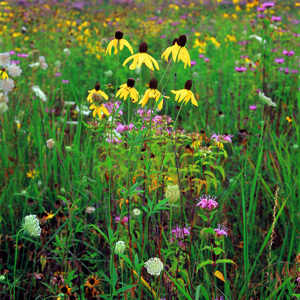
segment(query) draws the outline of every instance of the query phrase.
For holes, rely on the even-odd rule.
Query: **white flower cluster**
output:
[[[258,95],[260,99],[264,104],[268,104],[267,105],[276,107],[277,106],[276,103],[273,102],[271,98],[265,96],[263,92],[258,92],[260,93]]]
[[[0,114],[1,114],[5,113],[8,109],[8,108],[7,104],[9,100],[8,101],[8,97],[3,93],[0,93]]]
[[[8,66],[10,62],[10,58],[11,60],[9,53],[0,53],[0,65],[4,67]]]
[[[88,214],[92,214],[95,210],[95,208],[90,206],[86,207],[85,213],[86,212]]]
[[[41,232],[41,229],[39,225],[39,221],[36,216],[37,215],[29,215],[25,217],[23,221],[22,227],[25,231],[27,233],[31,236],[33,237],[37,237],[40,236]]]
[[[135,216],[139,216],[141,213],[141,211],[137,208],[135,208],[132,210],[132,214]]]
[[[124,254],[126,248],[125,243],[124,241],[118,241],[116,244],[115,249],[115,253]]]
[[[168,204],[172,206],[173,205],[179,200],[180,196],[180,190],[178,185],[168,185],[166,188],[165,193],[165,197],[170,199],[168,200]]]
[[[34,68],[38,68],[40,65],[41,69],[46,70],[48,66],[48,64],[47,64],[44,56],[39,56],[39,58],[37,62],[29,64],[29,67]]]
[[[151,275],[159,276],[163,269],[163,264],[159,258],[155,257],[150,259],[146,262],[145,261],[145,266],[147,270],[147,272]]]
[[[19,77],[21,75],[22,71],[22,69],[18,66],[15,64],[10,64],[7,68],[7,70],[10,76],[15,77]]]
[[[14,82],[13,80],[9,78],[6,78],[0,81],[0,90],[4,90],[3,91],[6,95],[7,93],[12,91],[15,85],[14,86]]]
[[[45,102],[46,100],[47,102],[47,98],[46,96],[43,92],[39,87],[40,86],[32,86],[32,89],[36,96],[38,97]]]

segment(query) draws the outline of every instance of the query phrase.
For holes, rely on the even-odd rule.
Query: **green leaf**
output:
[[[231,263],[236,264],[233,260],[227,259],[220,259],[216,261],[216,264],[225,263]]]
[[[211,221],[214,215],[217,211],[218,210],[216,210],[212,212],[209,219]]]
[[[108,170],[111,170],[112,168],[112,161],[109,155],[107,155],[105,164],[108,168]]]
[[[208,221],[208,217],[207,216],[203,214],[199,214],[199,215],[204,221]]]
[[[118,294],[130,289],[135,286],[137,285],[127,285],[121,288],[117,291],[116,292],[115,294],[114,292],[114,296],[118,295]]]
[[[222,252],[225,253],[220,247],[216,247],[212,249],[214,250],[213,251],[215,255],[218,255],[222,253]]]
[[[132,269],[135,269],[131,261],[126,255],[119,253],[118,252],[119,257],[123,258]]]
[[[201,268],[207,265],[211,265],[215,263],[211,260],[207,259],[206,261],[202,262],[198,265],[196,269],[197,271]]]
[[[208,228],[204,228],[204,232],[207,233],[211,233],[209,234],[215,235],[215,231],[210,227]]]

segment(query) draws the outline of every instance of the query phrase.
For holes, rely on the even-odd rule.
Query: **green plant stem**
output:
[[[23,228],[21,229],[20,229],[16,236],[16,241],[15,254],[14,269],[14,275],[13,286],[13,290],[14,298],[12,299],[16,299],[15,294],[16,278],[16,271],[17,255],[18,243],[18,239],[20,232],[24,230]]]

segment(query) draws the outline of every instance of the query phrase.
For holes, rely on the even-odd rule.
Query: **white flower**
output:
[[[155,257],[150,259],[146,262],[145,261],[145,266],[147,270],[147,272],[151,275],[159,276],[163,269],[163,264],[159,258]]]
[[[165,193],[165,197],[170,199],[168,201],[169,205],[173,205],[179,200],[180,196],[180,190],[178,185],[168,185],[166,188]]]
[[[48,64],[47,64],[44,56],[40,56],[39,58],[39,62],[40,66],[43,70],[46,70],[48,66]]]
[[[71,54],[70,50],[67,48],[66,47],[63,51],[67,56]]]
[[[10,57],[9,53],[0,53],[0,65],[4,67],[6,67],[9,63],[11,58]]]
[[[106,77],[111,77],[113,74],[112,70],[107,70],[109,71],[105,71],[104,74]]]
[[[45,102],[46,100],[47,102],[47,98],[43,91],[40,91],[42,90],[38,87],[40,86],[32,86],[32,89],[36,96],[38,97]]]
[[[4,102],[0,102],[0,114],[3,114],[8,111],[8,107],[6,103]]]
[[[125,242],[123,241],[119,241],[116,243],[115,252],[116,253],[124,254],[124,253],[126,249]]]
[[[80,113],[87,116],[90,115],[91,111],[92,110],[87,109],[89,108],[84,105],[79,106],[81,107],[76,106],[76,110]]]
[[[141,211],[137,208],[136,208],[132,210],[132,214],[135,216],[139,216],[141,213]]]
[[[10,76],[15,77],[17,77],[21,75],[22,71],[22,70],[19,66],[14,64],[10,64],[7,68],[7,70]]]
[[[29,64],[29,67],[33,68],[37,67],[36,68],[40,66],[40,63],[38,62],[34,63]]]
[[[36,216],[37,215],[29,215],[25,217],[23,221],[22,227],[29,235],[33,237],[37,237],[40,236],[41,232],[41,229],[39,225],[39,221]]]
[[[77,125],[78,123],[78,121],[66,121],[66,124]]]
[[[0,275],[0,281],[4,281],[5,279],[5,275]]]
[[[275,107],[277,106],[276,103],[273,102],[271,98],[265,96],[264,93],[260,92],[259,91],[258,97],[259,95],[260,100],[264,103],[270,106],[274,106]]]
[[[76,102],[70,101],[64,101],[64,105],[71,105],[71,106],[76,104]]]
[[[95,208],[90,206],[86,207],[85,213],[86,212],[88,214],[92,214],[95,210]]]
[[[9,101],[8,97],[6,97],[8,96],[3,93],[0,93],[0,103],[4,102],[5,103],[7,104]]]
[[[46,141],[47,148],[48,147],[50,149],[54,147],[55,143],[55,142],[52,138]]]
[[[249,37],[249,38],[253,38],[257,40],[258,41],[260,42],[258,43],[265,43],[267,42],[260,37],[256,35],[252,35],[250,36]]]
[[[6,94],[11,91],[13,90],[14,86],[14,81],[12,79],[8,78],[5,79],[0,82],[0,89]]]

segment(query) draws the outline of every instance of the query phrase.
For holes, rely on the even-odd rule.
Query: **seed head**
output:
[[[115,252],[116,253],[124,254],[122,253],[124,253],[126,249],[125,242],[123,241],[119,241],[116,243]]]
[[[119,40],[123,38],[123,32],[119,30],[115,32],[115,39]]]
[[[191,90],[192,86],[192,80],[188,80],[187,82],[186,80],[185,86],[186,91],[187,90]]]
[[[100,83],[98,82],[96,82],[95,87],[96,92],[97,91],[100,90]]]
[[[139,47],[139,52],[142,53],[147,53],[148,46],[146,42],[142,42]]]
[[[181,35],[178,40],[178,45],[182,47],[184,47],[187,41],[187,39],[185,35]]]
[[[176,42],[178,44],[179,39],[177,38],[175,38],[172,43],[172,46],[175,45]]]
[[[166,188],[165,193],[165,197],[170,199],[168,200],[168,204],[172,206],[173,205],[179,200],[180,196],[180,190],[178,185],[168,185]]]
[[[149,83],[150,90],[151,89],[157,89],[158,85],[158,82],[156,78],[152,78]]]
[[[127,84],[127,86],[131,88],[134,87],[135,81],[133,78],[129,78],[131,79],[128,79]]]

